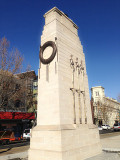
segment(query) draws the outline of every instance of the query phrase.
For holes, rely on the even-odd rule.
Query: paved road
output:
[[[107,133],[106,133],[102,134],[104,133],[100,134],[100,139],[107,138],[107,137],[111,137],[120,135],[120,132],[109,132]]]
[[[116,132],[112,129],[108,130],[99,130],[99,133],[102,134],[103,134],[109,133]]]
[[[101,154],[87,159],[85,160],[120,160],[120,156],[116,153],[114,153],[102,152]]]
[[[119,144],[120,138],[120,132],[113,132],[109,133],[111,132],[107,133],[105,131],[105,134],[100,134],[100,138],[102,146],[102,148],[107,148],[107,152],[103,151],[105,152],[102,151],[102,153],[98,155],[87,159],[88,160],[120,160],[120,154],[119,154],[116,152],[117,153],[110,152],[110,150],[113,151],[114,148],[115,150],[116,151],[118,150],[116,149],[120,149],[120,142]],[[109,147],[109,152],[108,153],[108,149]]]
[[[22,142],[15,142],[8,145],[0,145],[0,150],[3,149],[4,149],[11,148],[9,149],[14,148],[23,146],[27,146],[31,144],[30,143],[29,141],[24,141]]]
[[[18,143],[13,143],[9,145],[0,145],[0,160],[9,160],[7,159],[16,160],[20,160],[20,159],[18,159],[19,157],[24,158],[26,159],[24,160],[27,160],[26,158],[28,154],[27,154],[29,147],[30,142],[24,142],[20,143],[20,142]],[[23,160],[22,158],[21,160],[22,160]]]

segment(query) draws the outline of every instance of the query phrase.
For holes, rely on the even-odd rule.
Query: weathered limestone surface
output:
[[[101,148],[98,131],[96,127],[92,123],[92,119],[90,103],[89,95],[88,82],[86,71],[85,58],[82,46],[78,36],[77,30],[78,28],[74,22],[70,19],[62,12],[55,7],[44,15],[45,19],[45,23],[43,31],[41,38],[41,45],[48,41],[55,41],[57,48],[57,53],[55,57],[51,63],[47,65],[40,63],[39,75],[38,86],[38,105],[37,122],[37,126],[32,130],[32,134],[30,142],[29,159],[30,160],[78,160],[87,158],[95,155],[101,152]],[[75,63],[77,57],[78,59],[78,63],[81,64],[81,60],[84,71],[79,74],[75,66],[75,72],[70,66],[70,61],[71,55],[73,55],[72,59]],[[44,52],[45,57],[49,57],[51,47],[47,47]],[[56,36],[57,40],[54,40]],[[71,87],[74,90],[70,90]]]

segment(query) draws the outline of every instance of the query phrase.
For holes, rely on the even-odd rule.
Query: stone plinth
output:
[[[38,79],[38,103],[37,122],[37,126],[32,130],[32,134],[30,142],[29,159],[30,160],[78,160],[87,158],[95,155],[101,152],[101,147],[100,143],[98,130],[92,123],[92,119],[90,103],[88,84],[88,80],[86,72],[85,58],[82,46],[78,36],[77,29],[78,29],[77,25],[62,12],[55,7],[49,11],[44,15],[45,19],[45,23],[43,31],[41,38],[41,47],[46,41],[51,41],[55,42],[57,48],[57,52],[55,57],[51,63],[45,65],[41,63],[40,64]],[[48,46],[44,53],[45,57],[49,57],[51,50]]]

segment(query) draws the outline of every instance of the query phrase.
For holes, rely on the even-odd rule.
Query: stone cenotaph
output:
[[[65,14],[61,11],[55,7],[50,10],[44,15],[45,23],[41,38],[40,57],[40,67],[38,71],[38,97],[37,120],[37,126],[32,129],[31,137],[30,142],[30,148],[28,152],[28,159],[31,160],[82,160],[96,155],[102,152],[101,148],[99,135],[98,130],[94,124],[93,126],[89,95],[88,80],[86,70],[85,57],[83,52],[83,48],[79,39],[77,31],[78,29],[77,25]]]

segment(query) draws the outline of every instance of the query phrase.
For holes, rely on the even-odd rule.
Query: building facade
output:
[[[97,87],[92,87],[91,90],[91,104],[93,120],[93,123],[99,126],[105,124],[107,124],[111,126],[111,127],[116,123],[120,122],[120,103],[116,100],[105,96],[105,92],[103,87],[101,86],[95,86]]]
[[[37,108],[37,103],[38,89],[38,77],[36,77],[36,78],[33,82],[33,110],[35,110],[36,112]]]

